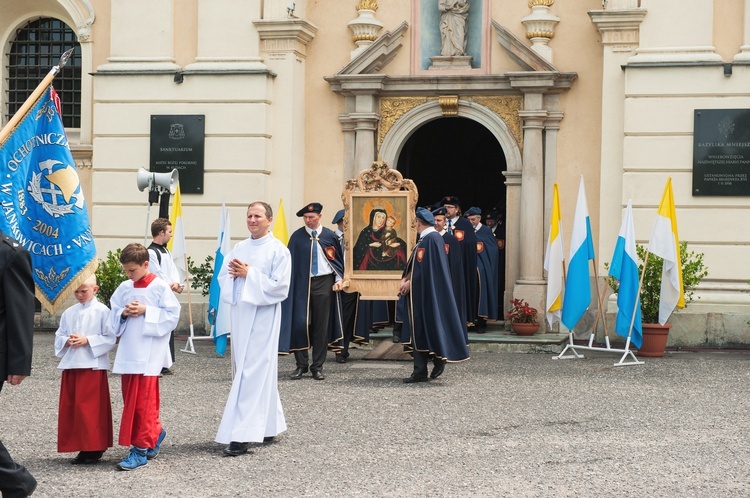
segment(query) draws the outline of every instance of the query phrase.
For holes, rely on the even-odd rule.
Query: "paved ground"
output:
[[[410,372],[410,363],[361,361],[364,351],[354,351],[354,361],[344,365],[326,363],[326,381],[285,379],[294,364],[292,357],[281,358],[280,390],[289,428],[274,444],[254,448],[250,454],[235,458],[221,456],[222,446],[213,442],[230,383],[230,359],[216,357],[208,342],[197,342],[197,356],[179,353],[175,376],[162,378],[162,420],[168,432],[161,455],[145,467],[129,473],[116,471],[114,465],[127,451],[119,446],[107,452],[102,463],[89,467],[69,465],[72,454],[56,454],[56,415],[59,381],[51,334],[36,334],[34,374],[19,387],[5,387],[0,395],[0,435],[14,456],[28,466],[40,482],[35,496],[185,496],[660,496],[750,496],[750,460],[748,398],[750,387],[750,353],[673,353],[640,366],[613,367],[616,356],[600,353],[582,360],[554,361],[551,354],[475,353],[469,362],[448,366],[443,377],[427,384],[405,385],[400,380]],[[118,376],[111,376],[116,441],[121,405]]]

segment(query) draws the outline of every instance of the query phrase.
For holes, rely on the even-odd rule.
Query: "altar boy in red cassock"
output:
[[[115,345],[116,338],[108,320],[110,309],[96,299],[98,288],[95,275],[91,276],[73,292],[78,303],[63,312],[55,338],[55,355],[61,358],[58,368],[62,371],[58,423],[58,452],[80,452],[70,463],[75,464],[92,464],[98,462],[107,448],[113,445],[112,412],[107,374],[109,367],[109,353]]]
[[[112,371],[122,375],[122,388],[124,404],[118,444],[132,447],[128,456],[117,465],[118,469],[127,471],[146,465],[148,459],[156,458],[166,433],[159,419],[160,400],[159,393],[159,375],[163,368],[169,368],[172,364],[169,348],[169,338],[179,319],[181,306],[167,283],[149,272],[149,253],[142,244],[132,243],[123,249],[119,260],[129,280],[121,283],[111,298],[110,322],[120,339]]]

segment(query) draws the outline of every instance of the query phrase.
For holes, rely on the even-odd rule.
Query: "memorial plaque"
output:
[[[750,196],[750,183],[747,178],[750,173],[750,109],[700,109],[694,111],[693,196]]]
[[[205,127],[205,115],[151,115],[150,142],[150,171],[155,172],[170,172],[175,169],[179,170],[180,189],[181,193],[199,194],[203,193]]]

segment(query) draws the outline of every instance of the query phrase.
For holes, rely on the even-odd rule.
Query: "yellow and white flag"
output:
[[[659,206],[658,213],[648,248],[649,252],[664,259],[662,274],[659,311],[659,324],[664,325],[675,308],[685,308],[678,229],[671,180],[669,177]]]
[[[170,216],[170,220],[173,230],[173,234],[166,247],[170,251],[174,263],[180,275],[180,285],[186,284],[187,275],[185,233],[182,212],[180,186],[178,183],[172,206]]]
[[[284,200],[280,199],[279,206],[275,217],[274,218],[272,233],[275,238],[279,240],[284,244],[287,245],[289,240],[288,230],[284,212],[283,207],[283,201]]]
[[[558,184],[556,182],[553,187],[553,194],[551,223],[545,257],[544,268],[547,272],[547,278],[548,282],[546,304],[546,315],[548,323],[552,326],[555,321],[559,322],[561,319],[562,308],[564,248],[560,206],[559,203]]]

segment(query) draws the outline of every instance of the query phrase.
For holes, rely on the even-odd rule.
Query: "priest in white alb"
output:
[[[217,442],[229,445],[223,450],[226,455],[235,456],[246,453],[250,442],[270,442],[277,435],[287,429],[278,390],[278,348],[281,319],[281,303],[288,296],[291,274],[291,257],[287,247],[269,232],[273,217],[272,208],[265,202],[252,202],[247,209],[247,224],[251,237],[237,244],[225,258],[219,276],[222,304],[231,305],[231,352],[233,367],[233,382],[216,437]]]

